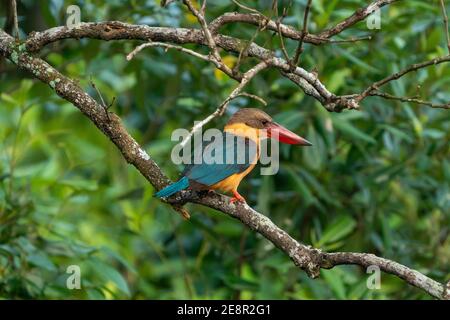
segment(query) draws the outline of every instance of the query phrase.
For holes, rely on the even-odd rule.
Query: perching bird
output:
[[[232,116],[224,128],[223,140],[221,146],[222,155],[214,150],[215,145],[211,143],[205,146],[203,150],[203,160],[198,164],[188,164],[182,174],[182,178],[176,182],[164,188],[154,195],[159,198],[168,197],[184,189],[203,190],[220,190],[234,193],[231,202],[239,201],[245,203],[245,199],[236,191],[241,181],[254,167],[260,155],[260,140],[269,137],[277,138],[281,143],[307,146],[311,146],[310,142],[299,136],[273,121],[271,117],[261,110],[253,108],[242,108]],[[231,161],[227,158],[227,154],[230,155]],[[219,157],[222,161],[216,161]]]

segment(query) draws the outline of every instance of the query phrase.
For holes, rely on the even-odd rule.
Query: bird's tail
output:
[[[187,188],[188,186],[189,188],[189,179],[186,177],[182,178],[176,182],[164,188],[156,193],[155,196],[159,198],[166,197],[170,196],[177,192]]]

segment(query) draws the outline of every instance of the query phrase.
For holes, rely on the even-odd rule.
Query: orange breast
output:
[[[257,151],[256,156],[249,168],[244,171],[240,173],[234,174],[223,180],[211,186],[211,189],[218,189],[222,190],[226,192],[236,191],[242,179],[252,171],[256,165],[256,163],[259,159],[260,142],[259,139],[259,130],[248,126],[242,123],[237,123],[232,125],[224,127],[224,131],[229,132],[233,134],[243,136],[248,138],[252,140],[256,143],[257,147]]]
[[[253,164],[243,172],[241,173],[234,174],[227,178],[211,186],[212,189],[219,189],[227,192],[236,191],[240,183],[245,176],[252,171],[256,164]]]

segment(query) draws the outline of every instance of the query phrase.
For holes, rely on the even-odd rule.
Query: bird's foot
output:
[[[240,202],[241,203],[246,203],[246,202],[245,198],[240,195],[237,191],[233,191],[233,195],[235,196],[230,199],[230,203]]]

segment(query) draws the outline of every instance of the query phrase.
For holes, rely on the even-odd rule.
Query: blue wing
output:
[[[242,172],[249,168],[256,156],[257,152],[257,145],[253,140],[228,133],[224,133],[221,141],[213,141],[205,146],[203,148],[201,163],[188,165],[184,170],[183,175],[196,182],[207,186],[211,186],[221,181],[234,174]]]

